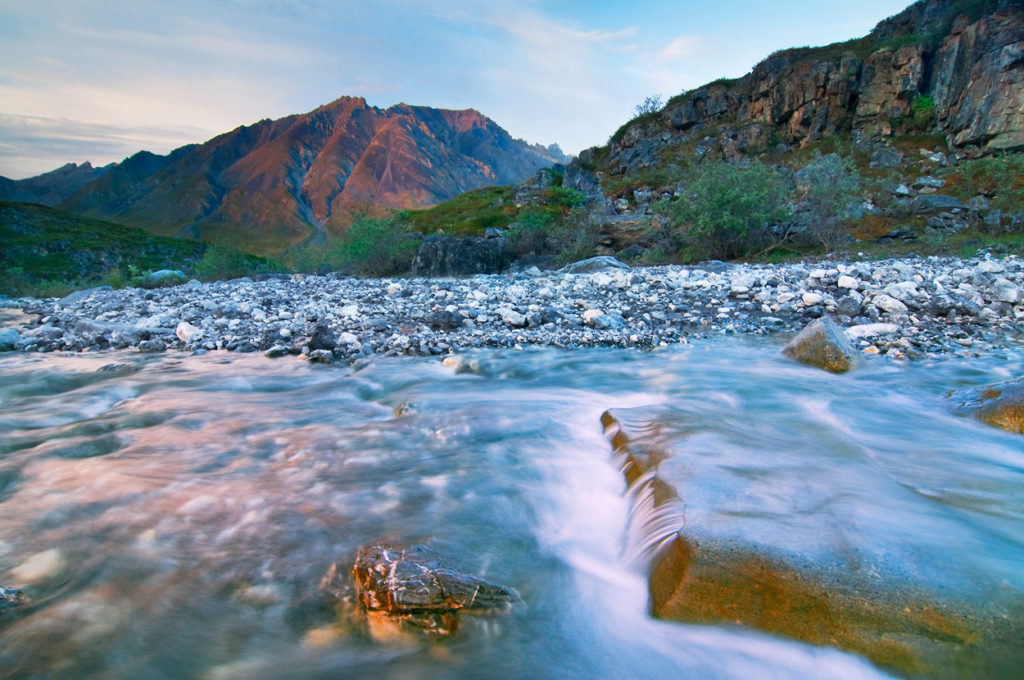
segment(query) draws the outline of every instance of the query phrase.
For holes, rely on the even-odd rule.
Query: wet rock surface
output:
[[[437,635],[449,635],[458,629],[457,613],[461,611],[480,612],[507,610],[516,597],[513,591],[455,569],[440,555],[423,546],[402,547],[378,545],[361,548],[351,570],[360,603],[370,612],[380,612],[400,619],[416,627]]]
[[[856,357],[855,350],[843,330],[827,315],[811,322],[783,348],[783,353],[801,362],[835,373],[841,373],[850,370]]]
[[[1024,377],[1006,382],[987,386],[969,388],[955,392],[949,395],[959,403],[958,408],[959,412],[973,416],[990,425],[1015,433],[1024,433]]]
[[[907,358],[996,350],[1019,337],[1023,315],[1024,261],[1012,256],[1004,259],[917,258],[768,265],[705,263],[699,265],[632,268],[602,262],[592,273],[570,273],[591,268],[592,261],[568,270],[450,278],[356,279],[334,275],[282,277],[182,285],[152,290],[103,288],[77,292],[65,299],[12,299],[5,304],[31,315],[34,322],[6,323],[5,347],[18,351],[94,351],[112,349],[267,352],[272,356],[315,356],[317,360],[350,361],[365,355],[441,355],[477,348],[548,346],[567,348],[606,346],[650,348],[728,333],[779,334],[781,343],[814,319],[830,314],[839,325],[888,329],[854,338],[857,351]]]
[[[26,603],[27,599],[22,591],[0,587],[0,621],[7,615],[13,613],[16,608]]]

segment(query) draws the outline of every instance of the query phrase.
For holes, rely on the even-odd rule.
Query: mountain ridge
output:
[[[188,145],[163,156],[141,152],[127,159],[56,206],[71,213],[146,227],[158,234],[227,243],[243,240],[254,253],[274,253],[321,233],[342,234],[357,213],[377,214],[390,209],[428,207],[468,189],[523,180],[540,168],[565,160],[559,150],[517,141],[490,119],[473,109],[449,110],[400,103],[386,109],[369,106],[362,97],[342,97],[312,111],[275,120],[264,119],[221,134],[201,144]]]

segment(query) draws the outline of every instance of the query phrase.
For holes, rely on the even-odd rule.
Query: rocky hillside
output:
[[[88,162],[81,164],[69,163],[53,171],[22,180],[13,180],[0,176],[0,200],[23,202],[54,206],[62,202],[87,184],[100,177],[115,164],[95,168]]]
[[[920,0],[901,13],[880,23],[867,37],[822,47],[792,49],[773,54],[740,79],[717,81],[672,98],[662,110],[639,117],[621,127],[606,147],[584,151],[574,170],[595,168],[609,175],[629,175],[661,162],[678,146],[692,141],[698,154],[716,151],[728,159],[787,151],[839,134],[860,142],[877,142],[908,132],[940,134],[951,148],[980,152],[1024,149],[1024,6],[1017,0]],[[572,171],[568,178],[580,188],[586,188],[587,179]]]
[[[370,106],[361,98],[344,97],[309,113],[243,126],[201,144],[183,147],[164,157],[142,151],[78,191],[59,206],[68,212],[144,227],[156,233],[223,243],[244,243],[251,252],[274,253],[321,233],[343,233],[356,212],[429,206],[471,189],[520,181],[541,168],[564,159],[557,147],[545,148],[514,139],[494,122],[474,110],[452,111],[400,104],[385,110]]]

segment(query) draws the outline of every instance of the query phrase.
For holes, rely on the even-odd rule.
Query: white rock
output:
[[[339,311],[338,314],[343,317],[354,318],[359,315],[359,308],[357,304],[351,304],[342,307]]]
[[[871,299],[876,308],[891,314],[901,314],[905,313],[909,310],[904,303],[886,294],[880,294]]]
[[[807,292],[802,295],[802,301],[804,305],[809,307],[812,306],[817,305],[822,303],[823,299],[822,295],[815,293]]]
[[[900,332],[900,328],[898,325],[889,323],[870,323],[851,326],[845,329],[847,336],[853,339],[875,337],[881,335],[890,335]]]
[[[794,293],[788,292],[783,292],[778,295],[776,299],[778,304],[783,304],[788,302],[792,300],[796,297]]]
[[[394,296],[402,292],[402,288],[399,284],[395,283],[390,283],[387,287],[387,292],[389,296]]]
[[[979,270],[986,273],[1003,273],[1005,269],[1004,265],[998,261],[990,260],[982,260],[978,265]]]
[[[855,290],[858,288],[859,284],[857,280],[853,277],[846,275],[839,277],[837,281],[837,286],[840,288]]]
[[[342,332],[337,339],[337,344],[340,346],[347,346],[349,347],[361,344],[358,337],[354,334],[350,332]]]
[[[176,335],[183,343],[188,344],[202,337],[203,333],[203,330],[187,322],[181,321],[176,328]]]
[[[517,328],[525,327],[527,324],[527,319],[523,314],[507,308],[502,308],[497,310],[503,321],[509,326]]]
[[[998,277],[992,284],[992,290],[997,300],[1008,303],[1015,304],[1021,300],[1021,292],[1019,287],[1010,281],[1002,277]]]

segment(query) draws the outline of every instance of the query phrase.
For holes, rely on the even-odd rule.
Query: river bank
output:
[[[441,355],[475,348],[545,346],[564,348],[607,346],[650,348],[728,333],[787,335],[826,313],[843,325],[859,350],[903,359],[995,351],[1020,337],[1023,316],[1024,261],[1012,256],[1003,259],[913,258],[870,261],[747,265],[714,262],[701,265],[631,268],[610,258],[596,258],[547,273],[534,268],[514,274],[452,279],[358,279],[326,274],[187,284],[154,290],[98,288],[74,293],[62,299],[7,299],[7,309],[18,309],[30,316],[0,324],[0,348],[42,352],[116,349],[263,352],[270,356],[298,355],[320,361],[349,361],[367,355]]]

